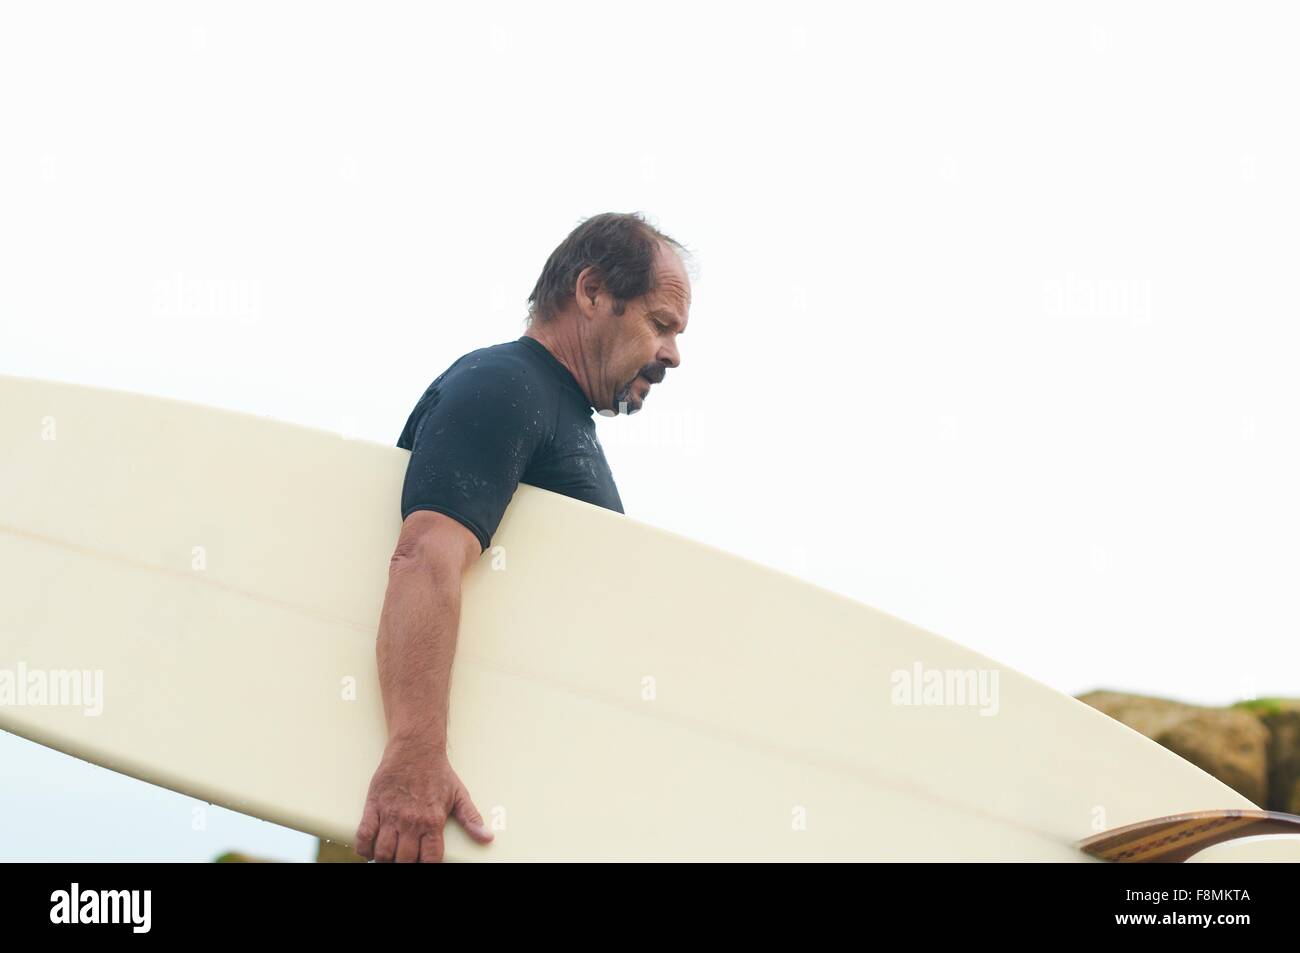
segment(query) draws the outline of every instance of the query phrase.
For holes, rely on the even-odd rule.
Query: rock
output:
[[[1259,699],[1239,703],[1236,708],[1252,712],[1258,716],[1269,732],[1269,785],[1268,808],[1300,815],[1300,699]]]
[[[351,847],[329,841],[319,841],[316,863],[368,863],[367,859],[355,853]]]
[[[336,843],[320,840],[319,843],[315,863],[367,863],[367,859],[357,854],[349,847]],[[237,851],[228,851],[213,859],[215,863],[276,863],[283,862],[274,859],[258,857]]]
[[[213,863],[278,863],[279,861],[267,858],[258,857],[235,851],[228,851],[215,857]]]
[[[1270,731],[1256,712],[1240,708],[1208,708],[1157,698],[1106,691],[1096,691],[1080,696],[1080,700],[1138,731],[1219,779],[1258,806],[1270,805]]]

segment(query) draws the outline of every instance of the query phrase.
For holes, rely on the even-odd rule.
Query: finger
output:
[[[462,788],[453,811],[453,815],[471,836],[475,840],[481,843],[488,843],[492,841],[494,836],[484,823],[482,816],[470,799],[468,792]]]
[[[421,833],[418,829],[407,828],[399,830],[395,862],[400,863],[413,863],[418,861],[420,853]]]
[[[424,834],[420,842],[420,854],[419,858],[421,863],[440,863],[443,858],[443,836],[441,831],[429,831]]]
[[[382,825],[375,843],[374,860],[379,863],[392,863],[397,847],[397,827],[389,822]]]
[[[353,847],[356,853],[369,859],[373,859],[376,835],[379,829],[379,816],[372,804],[367,803],[362,819],[355,834]]]

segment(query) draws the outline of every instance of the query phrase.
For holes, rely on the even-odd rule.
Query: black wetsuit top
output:
[[[457,520],[475,534],[485,552],[520,481],[622,513],[622,502],[595,431],[593,407],[568,369],[538,340],[523,335],[518,340],[478,349],[461,356],[436,378],[416,404],[396,445],[411,452],[401,498],[402,519],[417,510],[435,510]]]

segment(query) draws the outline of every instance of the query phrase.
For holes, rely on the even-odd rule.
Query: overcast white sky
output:
[[[1218,704],[1249,695],[1300,694],[1297,330],[1298,156],[1294,11],[1284,4],[824,4],[691,3],[277,4],[5,4],[0,21],[0,372],[115,387],[203,402],[393,443],[427,383],[465,350],[518,337],[528,295],[549,252],[583,216],[637,209],[696,252],[698,272],[682,360],[636,418],[599,421],[627,514],[793,572],[939,632],[1071,694],[1102,686]],[[0,845],[5,859],[206,859],[227,848],[308,860],[310,838],[214,808],[197,831],[193,802],[0,734]]]

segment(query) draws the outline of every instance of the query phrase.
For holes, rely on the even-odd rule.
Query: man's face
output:
[[[596,407],[601,414],[634,413],[640,410],[652,386],[662,381],[667,369],[678,367],[680,360],[676,338],[686,330],[691,296],[690,283],[678,254],[661,243],[655,265],[659,288],[649,294],[629,302],[622,315],[607,314],[609,332],[603,368],[607,386],[601,396],[609,395],[609,403]]]

